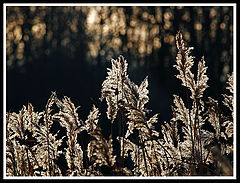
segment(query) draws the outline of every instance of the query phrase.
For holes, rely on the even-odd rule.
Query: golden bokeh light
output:
[[[6,49],[8,66],[14,65],[14,60],[23,60],[23,62],[32,58],[36,58],[42,54],[49,55],[53,51],[61,47],[73,57],[83,50],[79,46],[83,41],[86,46],[86,57],[92,62],[100,57],[106,59],[116,55],[125,53],[129,55],[135,55],[136,60],[156,53],[162,48],[164,44],[175,47],[175,35],[178,30],[182,30],[185,40],[191,41],[190,32],[196,32],[196,41],[201,44],[203,32],[207,30],[212,41],[216,40],[217,32],[219,29],[232,37],[232,19],[229,13],[229,8],[223,7],[221,11],[225,12],[220,20],[219,7],[196,7],[190,8],[182,6],[174,7],[162,7],[158,6],[154,7],[139,7],[141,6],[125,7],[97,6],[56,7],[40,6],[31,6],[29,7],[7,7],[6,42]],[[175,48],[170,48],[170,54],[174,57]],[[31,50],[30,58],[24,55]],[[207,17],[209,24],[205,25]]]

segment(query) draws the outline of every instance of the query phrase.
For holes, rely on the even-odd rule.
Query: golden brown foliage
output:
[[[6,170],[7,176],[61,176],[63,170],[57,160],[60,155],[64,155],[67,165],[66,175],[71,176],[75,175],[80,176],[103,175],[102,168],[109,167],[111,175],[152,176],[172,176],[213,175],[233,175],[233,169],[233,137],[234,133],[233,124],[233,74],[228,76],[227,88],[232,94],[228,95],[224,94],[223,103],[230,111],[231,115],[227,116],[220,107],[217,101],[209,97],[205,101],[203,92],[209,87],[207,84],[208,78],[206,74],[207,67],[203,56],[198,64],[196,77],[191,70],[194,63],[194,57],[189,53],[193,48],[185,46],[182,35],[179,31],[176,36],[177,54],[175,67],[179,73],[176,77],[180,79],[183,86],[190,90],[191,94],[186,100],[175,94],[172,109],[173,115],[172,119],[161,126],[162,138],[154,128],[154,123],[158,123],[158,114],[153,115],[150,119],[147,115],[149,110],[144,107],[149,100],[148,93],[148,77],[146,77],[139,86],[131,81],[127,73],[128,63],[123,56],[111,60],[112,67],[108,69],[107,76],[102,85],[100,101],[106,101],[108,107],[106,113],[111,125],[116,121],[127,126],[127,132],[122,128],[122,133],[114,140],[111,133],[108,138],[103,136],[99,122],[101,113],[94,104],[85,122],[81,120],[77,112],[78,108],[72,102],[69,97],[64,96],[61,101],[53,91],[48,101],[45,110],[41,112],[35,112],[31,103],[24,107],[17,113],[6,113]],[[78,135],[85,130],[90,136],[90,140],[87,145],[87,150],[78,141]],[[52,126],[56,122],[66,129],[66,136],[59,138],[59,131],[55,133],[51,132]],[[120,154],[116,153],[113,141],[118,141]],[[63,150],[59,150],[64,140],[67,145]],[[204,127],[208,122],[214,130]],[[53,110],[54,105],[58,107],[58,111]],[[86,165],[82,162],[87,158]],[[134,140],[133,134],[137,134]],[[182,127],[178,126],[181,121]]]

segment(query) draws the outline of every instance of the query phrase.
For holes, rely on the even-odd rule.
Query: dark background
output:
[[[59,97],[68,96],[76,106],[82,106],[79,110],[80,118],[85,120],[93,104],[99,105],[101,85],[107,74],[106,68],[111,66],[110,58],[116,59],[121,53],[129,62],[128,73],[131,80],[139,85],[147,74],[149,78],[149,94],[150,100],[146,107],[152,110],[153,114],[158,113],[160,122],[169,121],[172,116],[170,105],[173,105],[173,93],[185,97],[185,89],[181,85],[181,81],[175,78],[177,71],[174,67],[176,54],[175,35],[179,29],[182,33],[187,45],[194,47],[193,53],[196,64],[204,56],[208,67],[207,74],[209,78],[208,85],[204,97],[210,96],[215,99],[222,99],[220,94],[228,92],[225,89],[226,76],[233,71],[233,7],[228,7],[122,7],[41,7],[7,7],[6,18],[7,25],[6,29],[7,79],[7,112],[17,112],[30,101],[37,111],[43,111],[47,101],[52,91],[56,91]]]

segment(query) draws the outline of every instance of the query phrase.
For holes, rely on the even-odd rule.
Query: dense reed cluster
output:
[[[48,100],[44,111],[36,112],[31,103],[24,107],[17,113],[6,113],[6,176],[97,176],[106,175],[105,170],[109,170],[107,175],[142,176],[181,176],[204,175],[233,175],[233,111],[233,74],[228,75],[227,88],[230,94],[224,94],[222,103],[210,97],[204,96],[204,92],[208,87],[207,67],[203,56],[197,63],[191,53],[192,47],[186,47],[180,31],[176,36],[177,53],[175,67],[178,72],[177,76],[186,90],[186,98],[181,97],[176,94],[173,95],[172,118],[161,126],[161,137],[155,129],[155,123],[158,123],[158,114],[149,117],[149,111],[144,105],[149,101],[148,92],[148,77],[146,77],[139,86],[131,81],[127,73],[128,63],[123,56],[111,60],[111,68],[108,68],[107,76],[102,85],[100,103],[107,101],[106,114],[100,113],[99,106],[93,106],[86,120],[80,119],[77,111],[79,107],[75,107],[69,97],[58,98],[56,92],[53,92]],[[100,115],[107,115],[111,131],[108,138],[104,137],[100,125]],[[90,139],[87,145],[83,144],[84,139],[79,140],[79,133],[88,133]],[[121,128],[116,138],[112,136],[113,123],[117,123]],[[65,129],[67,134],[60,136],[60,130],[56,131],[56,124]],[[195,75],[192,70],[193,64],[197,64],[197,71]],[[60,156],[66,160],[66,165],[62,166],[63,161],[58,161]],[[119,146],[114,145],[113,141],[118,142]]]

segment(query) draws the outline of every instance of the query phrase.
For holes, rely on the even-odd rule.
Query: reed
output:
[[[103,82],[100,97],[100,103],[106,101],[107,105],[106,114],[100,112],[94,104],[86,120],[81,120],[75,106],[69,97],[65,96],[60,100],[55,92],[53,92],[48,100],[44,111],[35,112],[31,102],[18,112],[6,113],[6,176],[62,176],[64,171],[64,176],[105,176],[104,169],[108,168],[108,175],[139,176],[174,176],[213,175],[218,176],[233,175],[233,164],[232,159],[234,150],[233,143],[234,130],[233,125],[234,107],[233,92],[233,73],[228,76],[227,87],[228,93],[222,95],[222,101],[217,101],[204,93],[208,86],[207,66],[203,56],[197,63],[191,53],[192,47],[187,47],[180,32],[176,36],[177,56],[174,66],[178,72],[176,76],[186,90],[186,99],[182,98],[177,94],[173,94],[172,116],[171,121],[162,123],[161,130],[163,137],[159,137],[159,132],[155,130],[155,123],[159,123],[158,114],[148,117],[149,111],[144,105],[149,102],[148,75],[139,86],[134,83],[127,74],[128,61],[122,56],[111,60],[111,68],[107,68],[107,77]],[[108,138],[103,136],[100,124],[100,115],[106,115],[110,123],[111,132]],[[66,131],[66,136],[59,137],[59,131],[52,133],[53,123],[59,123]],[[83,143],[84,139],[78,140],[78,135],[84,131],[90,135],[90,141],[85,149]],[[119,133],[116,138],[112,136],[113,123],[118,123]],[[62,154],[66,160],[67,166],[62,166],[57,160]],[[194,64],[198,64],[196,75],[191,71]],[[206,124],[210,124],[214,130],[205,128]],[[64,141],[68,145],[60,150]],[[231,115],[226,115],[225,110],[229,110]],[[222,107],[219,102],[223,103]],[[52,106],[56,106],[57,110]]]

